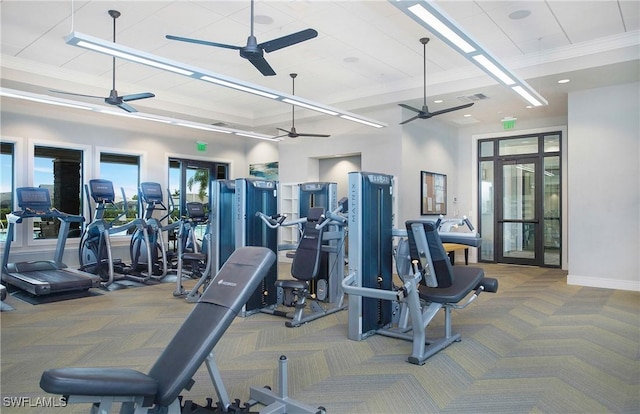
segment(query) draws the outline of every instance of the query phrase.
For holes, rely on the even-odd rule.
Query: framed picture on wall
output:
[[[446,215],[447,211],[447,175],[424,171],[421,171],[421,215]]]

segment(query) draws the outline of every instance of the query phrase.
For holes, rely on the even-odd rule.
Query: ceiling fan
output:
[[[128,112],[137,112],[136,109],[126,103],[126,102],[143,99],[155,97],[153,93],[148,92],[119,96],[117,91],[115,88],[115,79],[116,59],[114,55],[113,60],[112,81],[112,88],[108,97],[97,96],[80,94],[56,90],[51,90],[51,92],[77,96],[104,99],[105,103],[119,107]],[[108,13],[113,19],[113,42],[116,43],[116,19],[122,14],[116,10],[109,10]]]
[[[290,130],[286,130],[281,128],[276,128],[279,130],[287,133],[282,135],[277,136],[276,138],[287,136],[291,138],[306,137],[330,137],[330,135],[320,134],[298,133],[295,128],[295,106],[291,104],[292,108],[292,126]],[[295,95],[295,79],[298,75],[295,73],[291,73],[290,76],[292,79],[292,94]]]
[[[248,60],[265,76],[272,76],[276,74],[263,56],[264,52],[271,52],[314,38],[318,35],[317,31],[313,29],[307,29],[272,40],[258,44],[254,32],[254,0],[251,0],[251,31],[245,46],[238,46],[219,43],[195,39],[169,35],[164,36],[168,39],[230,49],[239,50],[240,56]]]
[[[428,38],[421,38],[420,41],[423,45],[424,63],[424,84],[423,89],[424,93],[423,104],[422,109],[417,109],[405,104],[400,104],[398,105],[419,114],[400,123],[401,125],[412,121],[416,119],[428,119],[434,116],[466,108],[471,106],[475,103],[470,103],[454,107],[433,112],[429,112],[428,107],[426,103],[427,97],[426,86],[427,82],[426,78],[427,74],[426,65],[427,60],[426,53],[426,45],[430,39]]]

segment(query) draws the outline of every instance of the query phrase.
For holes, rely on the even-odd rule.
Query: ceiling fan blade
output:
[[[144,99],[155,97],[156,96],[152,93],[146,92],[147,93],[142,93],[126,95],[121,97],[122,101],[126,102],[135,100]]]
[[[291,131],[280,128],[277,128],[277,130],[284,132],[288,133],[286,134],[290,134],[293,132]]]
[[[238,50],[242,49],[242,46],[237,46],[219,43],[202,40],[182,37],[170,35],[166,35],[165,37],[170,40],[174,40],[192,43],[229,49]]]
[[[301,42],[317,37],[318,33],[315,29],[306,29],[299,32],[291,34],[259,44],[258,47],[262,48],[267,53],[284,48]]]
[[[123,103],[118,104],[117,106],[126,111],[130,113],[137,112],[137,110],[131,106],[123,102]]]
[[[265,59],[261,56],[251,56],[246,58],[265,76],[271,76],[276,75],[275,71],[271,67]]]
[[[63,91],[55,90],[49,90],[50,92],[55,93],[70,95],[84,97],[102,99],[104,99],[104,96],[98,96],[81,94]]]
[[[405,124],[419,118],[419,115],[415,116],[411,118],[400,123],[400,125]]]
[[[330,135],[322,134],[316,134],[302,133],[298,133],[296,134],[300,137],[322,137],[326,138],[331,136]]]
[[[418,113],[422,112],[421,110],[417,109],[405,104],[400,103],[398,105],[404,108]]]
[[[472,103],[474,102],[466,104],[459,106],[450,108],[437,111],[430,113],[431,116],[434,116],[450,112],[466,108],[471,106],[475,103]]]

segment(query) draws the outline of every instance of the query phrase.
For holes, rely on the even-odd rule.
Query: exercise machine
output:
[[[130,250],[131,261],[136,266],[131,270],[139,272],[146,270],[150,261],[153,275],[163,278],[167,275],[171,264],[171,254],[167,250],[167,243],[162,235],[166,232],[169,239],[172,233],[176,232],[181,224],[179,220],[163,225],[164,220],[169,220],[174,208],[172,199],[169,195],[169,208],[164,204],[162,187],[156,182],[142,182],[139,187],[139,193],[140,212],[144,211],[143,219],[146,225],[148,239],[150,244],[149,250],[145,244],[144,231],[137,229],[131,237]],[[167,212],[160,217],[153,217],[156,211]],[[147,251],[152,255],[147,257]]]
[[[124,207],[124,212],[116,213],[116,217],[110,220],[104,216],[108,209],[120,212],[115,203],[115,193],[112,181],[101,179],[91,179],[85,189],[88,197],[95,202],[95,214],[92,220],[86,228],[82,236],[79,248],[80,269],[100,276],[102,287],[111,290],[128,287],[126,281],[141,284],[146,283],[153,279],[158,280],[162,277],[152,275],[152,261],[147,261],[146,270],[134,273],[132,269],[137,269],[137,264],[126,265],[119,259],[113,259],[111,240],[111,235],[138,231],[142,233],[143,244],[146,248],[145,257],[152,257],[146,222],[142,218],[137,218],[118,226],[114,224],[122,218],[126,216],[128,211],[127,200],[123,189],[121,189]],[[116,271],[121,277],[116,280]]]
[[[188,302],[196,302],[209,283],[212,278],[220,269],[235,249],[235,180],[218,179],[212,182],[212,191],[210,201],[211,208],[207,233],[208,237],[207,252],[208,266],[202,273],[199,280],[190,291],[185,291],[186,295],[184,299]]]
[[[235,226],[235,249],[246,246],[259,246],[268,248],[277,254],[278,248],[278,234],[259,218],[257,213],[261,212],[268,216],[275,216],[277,212],[277,181],[247,178],[238,178],[235,183],[235,216],[234,220]],[[278,271],[277,262],[274,262],[268,273],[254,293],[248,300],[242,311],[240,316],[245,317],[258,312],[264,308],[276,306],[277,301],[277,291],[275,285]]]
[[[438,232],[439,222],[424,220],[408,220],[404,230],[392,228],[391,200],[392,196],[392,176],[381,174],[356,172],[349,175],[350,200],[349,233],[349,275],[343,280],[343,288],[349,298],[348,337],[354,340],[362,340],[376,333],[413,342],[412,352],[407,361],[421,366],[430,357],[454,342],[460,341],[460,334],[452,332],[452,310],[465,308],[475,300],[482,291],[497,292],[498,280],[485,277],[483,269],[469,266],[452,267],[442,244],[446,242],[478,246],[481,240],[478,233]],[[426,330],[440,310],[444,311],[444,335],[437,338],[427,338]],[[392,279],[393,237],[402,237],[395,250],[397,273],[402,285],[395,286]]]
[[[211,274],[211,247],[210,222],[206,212],[204,204],[199,202],[188,202],[186,205],[186,216],[182,217],[178,234],[178,258],[176,288],[173,294],[176,297],[191,297],[197,299],[197,293],[200,287],[206,284]],[[194,279],[199,279],[195,287],[190,291],[183,288],[182,279],[188,277]],[[199,226],[205,226],[204,234],[201,240],[198,240],[196,232]]]
[[[99,287],[99,278],[89,273],[69,268],[62,261],[67,238],[71,223],[82,223],[85,219],[81,216],[63,213],[52,207],[49,192],[46,188],[26,187],[16,189],[19,210],[13,212],[7,215],[9,225],[2,260],[2,283],[14,286],[36,296],[74,292],[79,296],[88,295],[88,289]],[[15,225],[22,223],[29,218],[52,218],[60,221],[60,225],[55,253],[52,260],[44,260],[10,263],[9,259],[11,246],[14,236]]]
[[[91,413],[108,413],[114,403],[122,403],[120,413],[160,413],[175,414],[182,413],[247,412],[258,404],[267,406],[260,412],[269,413],[324,413],[323,407],[314,408],[289,398],[287,394],[286,357],[280,357],[280,391],[276,393],[267,388],[250,388],[250,401],[242,405],[237,401],[230,400],[215,361],[214,348],[243,306],[260,284],[276,260],[275,254],[267,248],[257,247],[243,247],[234,251],[195,305],[180,328],[147,374],[128,368],[54,368],[44,371],[40,380],[40,387],[48,393],[64,396],[68,404],[79,403],[92,403]],[[210,404],[200,406],[190,401],[181,402],[180,393],[191,388],[194,382],[193,377],[204,362],[219,398],[215,407]]]
[[[341,283],[344,276],[344,250],[347,204],[346,197],[336,202],[337,185],[333,183],[304,183],[299,185],[300,213],[305,217],[288,221],[282,216],[271,217],[259,212],[259,217],[271,228],[298,225],[301,229],[298,245],[280,245],[279,250],[296,249],[292,256],[291,273],[292,279],[277,279],[275,285],[278,290],[278,304],[286,308],[294,308],[294,311],[282,310],[281,306],[262,309],[262,312],[290,318],[285,324],[288,327],[295,327],[327,315],[346,309]],[[325,211],[325,206],[333,206],[333,211]]]

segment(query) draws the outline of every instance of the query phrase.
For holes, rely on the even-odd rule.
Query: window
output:
[[[14,164],[14,143],[4,143],[4,142],[0,144],[0,242],[6,241],[8,224],[5,216],[13,210]]]
[[[34,146],[34,159],[33,186],[49,189],[52,206],[62,212],[75,215],[82,215],[81,200],[81,179],[83,152],[79,150],[44,146]],[[46,220],[34,219],[33,228],[33,239],[57,239],[60,223],[58,219]],[[81,232],[80,223],[71,223],[68,238],[79,237]]]
[[[131,220],[138,217],[138,189],[140,181],[140,157],[135,155],[104,153],[100,153],[100,178],[112,181],[115,192],[115,198],[114,203],[118,206],[120,210],[124,210],[126,201],[127,215],[127,219]],[[125,199],[123,199],[123,190]]]

